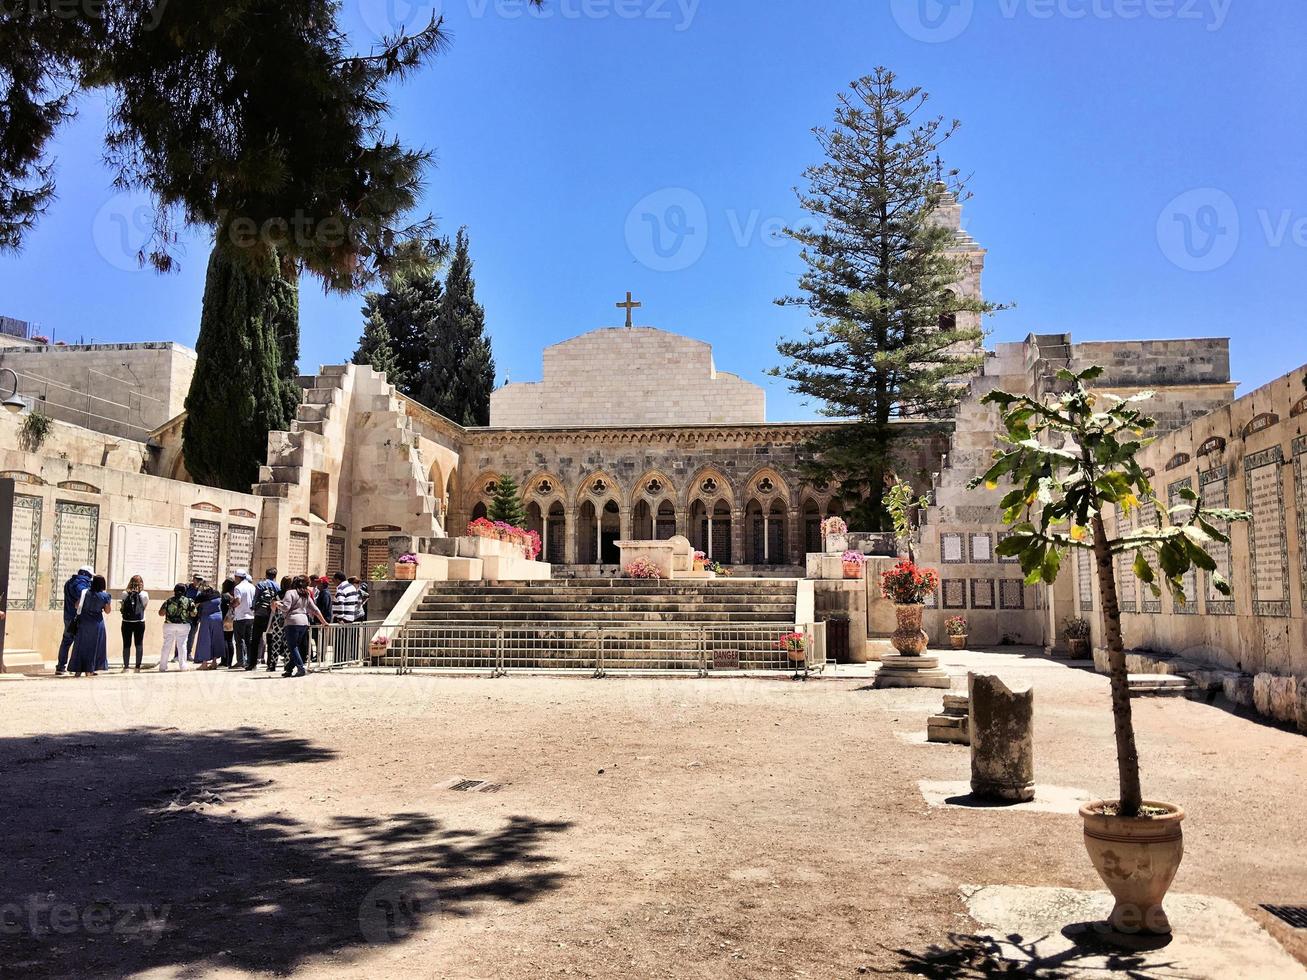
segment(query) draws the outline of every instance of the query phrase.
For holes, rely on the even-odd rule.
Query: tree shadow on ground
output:
[[[425,813],[335,817],[325,829],[285,815],[243,820],[232,804],[256,799],[280,765],[329,763],[336,754],[292,734],[245,728],[226,732],[183,733],[175,729],[137,729],[0,740],[0,805],[5,853],[0,885],[0,963],[22,977],[119,976],[161,967],[178,976],[198,976],[220,967],[285,975],[313,956],[356,956],[439,926],[442,917],[467,917],[485,902],[525,903],[562,885],[564,879],[541,846],[570,825],[514,816],[495,831],[453,829]]]
[[[1064,949],[1061,943],[1050,943],[1049,935],[1032,939],[1013,933],[1001,939],[984,935],[951,933],[945,943],[933,945],[922,951],[903,949],[889,950],[899,959],[893,968],[874,972],[890,975],[908,975],[937,980],[971,980],[1006,976],[1038,978],[1042,980],[1068,980],[1096,975],[1144,980],[1180,975],[1175,964],[1146,957],[1143,950],[1122,949],[1102,937],[1101,923],[1078,923],[1062,929],[1062,935],[1073,944]],[[1146,948],[1159,948],[1170,941],[1146,943]]]

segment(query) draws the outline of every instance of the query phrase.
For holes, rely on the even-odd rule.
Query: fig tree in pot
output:
[[[1207,550],[1215,542],[1226,542],[1229,523],[1249,520],[1247,512],[1203,508],[1193,489],[1183,489],[1175,507],[1160,504],[1138,456],[1151,440],[1145,434],[1156,424],[1136,406],[1152,397],[1149,391],[1127,398],[1089,390],[1103,372],[1097,367],[1076,373],[1064,369],[1056,375],[1066,393],[1039,399],[996,390],[983,399],[1002,411],[1001,449],[995,451],[992,468],[970,485],[996,489],[1003,478],[1014,486],[1001,502],[1011,533],[998,547],[999,556],[1019,559],[1028,584],[1053,584],[1069,552],[1090,550],[1096,566],[1108,660],[1119,780],[1119,799],[1094,801],[1081,808],[1085,844],[1095,868],[1116,899],[1109,921],[1120,932],[1170,933],[1170,925],[1161,904],[1183,856],[1182,809],[1176,804],[1144,800],[1134,733],[1116,578],[1119,556],[1132,555],[1131,573],[1157,597],[1164,587],[1184,602],[1184,576],[1195,568],[1205,571],[1213,588],[1228,596],[1232,588]],[[1151,501],[1159,518],[1156,524],[1109,537],[1105,512],[1126,515]]]
[[[1063,624],[1063,633],[1067,641],[1072,659],[1086,659],[1090,653],[1090,644],[1092,628],[1088,620],[1076,617],[1068,617]]]

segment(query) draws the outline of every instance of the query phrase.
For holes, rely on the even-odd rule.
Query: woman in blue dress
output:
[[[223,631],[223,618],[221,604],[221,595],[205,582],[195,599],[198,610],[198,627],[195,646],[195,662],[202,665],[201,669],[207,670],[216,668],[225,651],[225,641]]]
[[[108,592],[104,576],[97,575],[92,578],[91,586],[80,596],[76,618],[76,632],[73,649],[71,668],[75,676],[80,676],[84,673],[94,677],[99,670],[108,670],[107,640],[104,622],[104,611],[112,606],[112,597]]]

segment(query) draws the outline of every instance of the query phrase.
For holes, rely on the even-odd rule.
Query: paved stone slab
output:
[[[1094,799],[1085,789],[1036,784],[1034,800],[1022,803],[1005,803],[982,799],[973,795],[969,781],[935,781],[921,780],[917,784],[928,805],[933,807],[1078,814],[1080,806]]]
[[[1128,947],[1107,942],[1100,926],[1113,905],[1109,892],[1033,886],[993,885],[962,888],[969,912],[980,926],[976,937],[954,937],[952,951],[946,946],[938,948],[938,957],[956,956],[968,940],[980,939],[971,955],[986,958],[989,971],[1071,979],[1108,976],[1181,977],[1196,980],[1226,980],[1237,977],[1279,980],[1307,977],[1307,972],[1265,930],[1233,903],[1221,898],[1190,894],[1171,894],[1165,903],[1174,931],[1170,939],[1141,939]]]

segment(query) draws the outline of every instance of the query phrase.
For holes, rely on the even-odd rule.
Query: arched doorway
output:
[[[479,501],[473,508],[471,514],[471,520],[475,520],[488,517],[488,510],[484,501]]]
[[[731,540],[732,522],[730,505],[724,500],[718,500],[711,510],[700,500],[696,500],[691,511],[692,530],[696,533],[694,543],[697,549],[704,552],[709,559],[724,564],[732,564],[732,544]]]
[[[647,500],[641,499],[636,502],[632,514],[632,536],[634,540],[648,541],[654,539],[654,524],[653,513]]]
[[[808,497],[803,503],[802,514],[804,546],[806,553],[820,553],[822,549],[822,542],[820,526],[822,520],[821,513],[816,502]]]
[[[620,518],[620,508],[616,501],[610,499],[597,507],[594,502],[587,500],[580,507],[578,521],[578,564],[620,564],[620,550],[616,544],[621,537]]]
[[[554,563],[566,563],[566,530],[567,519],[563,504],[559,501],[555,500],[550,506],[547,513],[548,519],[547,527],[542,542],[544,549],[541,559]]]
[[[665,500],[658,506],[655,522],[655,540],[666,540],[676,535],[676,518],[674,506],[670,500]]]

